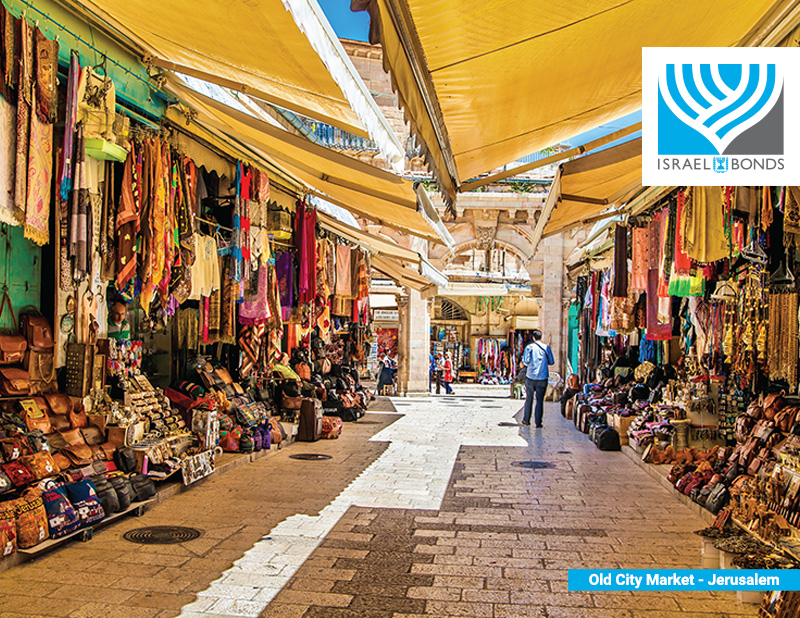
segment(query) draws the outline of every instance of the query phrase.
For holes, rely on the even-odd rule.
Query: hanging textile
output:
[[[0,136],[4,136],[0,142],[0,223],[12,225],[17,225],[14,213],[16,127],[16,107],[7,101],[5,97],[0,97]]]
[[[69,234],[70,256],[73,261],[73,276],[78,281],[85,279],[90,265],[90,257],[89,232],[91,225],[89,219],[91,215],[86,174],[86,161],[82,126],[78,128],[76,143],[76,155],[75,178],[70,205],[70,227]],[[120,291],[124,285],[118,287]]]
[[[116,276],[116,224],[117,210],[114,198],[115,184],[115,163],[106,160],[105,171],[105,178],[102,190],[102,214],[99,232],[99,250],[101,258],[100,277],[102,281],[114,281]]]
[[[52,124],[56,121],[58,97],[57,88],[58,52],[59,46],[57,40],[49,40],[39,29],[35,28],[36,79],[36,103],[35,110],[42,123]]]
[[[343,245],[336,246],[336,276],[335,295],[344,299],[352,299],[352,281],[351,258],[351,248]]]
[[[298,284],[299,302],[303,304],[312,302],[316,296],[316,221],[317,217],[316,210],[307,208],[304,200],[298,200],[296,208],[295,217],[294,240],[299,262]]]
[[[360,250],[356,250],[351,255],[353,267],[352,281],[353,285],[353,294],[354,299],[361,301],[369,296],[369,282],[366,253]]]
[[[42,122],[38,114],[30,114],[30,129],[27,168],[27,191],[24,222],[24,237],[29,239],[38,245],[43,245],[49,243],[49,222],[53,157],[53,125]],[[33,101],[38,101],[35,95]]]
[[[641,292],[647,290],[647,272],[649,269],[650,256],[649,255],[649,243],[648,228],[644,227],[633,228],[632,251],[630,286],[635,291]]]
[[[134,161],[136,157],[135,151],[131,150],[124,165],[119,203],[116,220],[117,252],[117,276],[116,285],[119,290],[125,287],[136,272],[137,266],[137,255],[135,250],[136,236],[140,227],[139,211],[136,197],[138,190],[134,178]],[[79,129],[78,145],[82,148],[83,144],[82,130]]]
[[[331,250],[331,245],[329,241],[323,238],[318,240],[317,244],[316,279],[316,283],[317,293],[320,298],[326,299],[331,295],[332,291],[328,286],[328,279],[326,271],[328,262],[328,254]]]
[[[612,295],[615,297],[620,297],[624,298],[628,296],[628,248],[627,235],[628,229],[626,225],[616,224],[615,229],[614,266],[614,282]]]
[[[291,309],[293,305],[294,273],[294,263],[293,254],[287,251],[277,255],[275,268],[279,291],[279,298],[282,309],[282,318],[284,321],[288,320],[291,314]]]
[[[725,226],[721,187],[689,187],[686,191],[684,203],[685,214],[682,226],[682,232],[686,253],[695,261],[705,264],[725,258],[729,253],[728,243],[724,232]]]
[[[765,232],[769,229],[773,221],[772,187],[768,186],[762,187],[761,217],[760,221],[761,225],[761,229]]]
[[[646,339],[653,341],[665,341],[671,339],[672,335],[671,318],[664,320],[659,310],[658,291],[659,274],[657,270],[651,269],[648,273],[647,306],[647,328]]]
[[[221,275],[219,269],[219,261],[216,237],[194,234],[195,260],[191,268],[192,291],[189,299],[198,300],[202,297],[210,297],[213,291],[221,289]]]
[[[99,75],[94,68],[86,67],[81,72],[77,94],[78,107],[77,105],[78,120],[84,127],[84,135],[86,139],[95,138],[104,139],[113,143],[116,141],[113,129],[116,113],[116,101],[115,88],[112,80],[106,75]]]
[[[16,220],[19,224],[24,224],[27,198],[27,184],[28,176],[27,172],[30,126],[30,118],[33,99],[32,89],[33,79],[33,30],[24,18],[18,22],[20,26],[19,49],[19,63],[17,93],[17,101],[15,187],[15,208],[14,215]]]
[[[234,343],[236,331],[235,310],[236,298],[238,294],[238,287],[233,280],[228,277],[222,277],[220,303],[219,332],[218,340],[223,343]],[[233,261],[232,256],[226,256],[224,260]]]
[[[269,282],[268,267],[260,267],[258,270],[258,288],[254,295],[246,297],[240,306],[239,313],[239,323],[249,325],[257,325],[267,323],[271,316],[268,298]]]
[[[793,246],[798,250],[800,247],[800,187],[786,187],[786,194],[783,225],[784,225],[784,245],[788,248]]]
[[[18,43],[17,36],[19,29],[18,22],[4,5],[0,3],[0,37],[2,37],[2,44],[0,48],[3,52],[0,58],[0,95],[11,103],[15,100],[12,95],[17,87],[18,55]]]

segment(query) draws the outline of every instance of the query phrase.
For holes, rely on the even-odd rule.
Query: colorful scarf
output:
[[[48,40],[40,30],[36,27],[35,32],[36,60],[36,112],[42,122],[50,124],[54,123],[56,119],[58,98],[57,87],[58,57],[58,50],[59,46],[57,40]]]
[[[285,321],[289,319],[293,302],[294,274],[294,261],[292,252],[287,251],[279,254],[276,260],[275,270],[278,284],[280,305],[282,308],[282,319]]]
[[[88,237],[90,211],[88,191],[86,184],[86,163],[83,130],[79,126],[76,142],[76,151],[75,182],[73,186],[72,197],[70,205],[69,226],[69,242],[70,256],[73,260],[74,278],[79,281],[85,278],[90,265],[89,258],[90,247]],[[120,290],[125,286],[118,286]]]
[[[117,288],[122,289],[135,274],[137,267],[137,255],[135,249],[136,237],[140,225],[138,209],[134,195],[134,161],[136,157],[135,151],[133,149],[126,159],[123,172],[119,205],[116,218],[116,226],[118,243],[117,252]]]
[[[0,223],[16,225],[14,213],[15,159],[16,137],[15,123],[16,119],[16,108],[4,98],[0,96],[0,135],[4,136],[0,144]]]
[[[630,280],[630,285],[634,291],[645,291],[647,287],[647,272],[649,268],[650,257],[649,256],[649,243],[648,228],[643,227],[641,228],[633,228],[632,253]]]
[[[40,246],[49,243],[49,222],[53,158],[53,125],[41,121],[39,114],[30,114],[30,131],[27,173],[27,191],[24,226],[24,236]]]
[[[67,88],[67,97],[64,136],[62,153],[60,189],[61,200],[67,201],[71,192],[73,179],[74,143],[77,118],[77,105],[78,87],[82,70],[79,61],[79,55],[76,50],[72,50],[70,60],[69,74]]]
[[[239,314],[239,323],[247,325],[254,325],[265,324],[271,317],[268,295],[269,289],[269,280],[268,267],[261,267],[258,271],[258,286],[255,294],[246,298],[240,307]]]
[[[238,286],[228,276],[223,276],[221,284],[222,286],[220,304],[220,321],[219,336],[218,340],[223,343],[234,343],[236,330],[235,317],[235,305]],[[232,257],[229,256],[223,259],[232,261]]]

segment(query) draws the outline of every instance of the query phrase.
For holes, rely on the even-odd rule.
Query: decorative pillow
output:
[[[7,556],[16,552],[17,548],[16,531],[16,517],[14,508],[12,502],[0,503],[0,556]]]
[[[93,483],[88,479],[83,480],[66,486],[67,495],[79,517],[81,523],[81,527],[87,527],[103,519],[105,515],[102,505],[98,497]]]
[[[67,497],[66,491],[64,487],[58,487],[43,493],[42,497],[47,516],[49,532],[51,538],[58,538],[66,535],[78,529],[81,525],[81,521],[72,504]]]
[[[2,470],[8,477],[11,481],[14,487],[23,487],[37,480],[34,473],[21,458],[2,465]]]
[[[48,538],[48,528],[47,517],[40,490],[36,488],[32,488],[23,493],[22,497],[13,501],[16,517],[17,546],[22,549],[32,547]]]

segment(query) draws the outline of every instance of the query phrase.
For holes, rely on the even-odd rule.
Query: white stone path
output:
[[[396,398],[392,400],[402,418],[375,435],[371,440],[390,442],[386,451],[351,483],[346,489],[316,516],[294,515],[281,522],[250,549],[191,603],[182,608],[181,616],[188,618],[213,618],[223,616],[258,616],[313,552],[350,506],[439,510],[460,446],[527,446],[516,427],[499,427],[500,422],[510,422],[522,403],[511,399],[491,398],[503,394],[503,389],[494,388],[466,387],[459,392],[464,395],[490,395],[479,398],[455,396],[448,397]]]

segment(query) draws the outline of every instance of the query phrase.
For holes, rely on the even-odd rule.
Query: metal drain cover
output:
[[[290,455],[289,458],[298,460],[313,461],[317,461],[333,459],[330,455],[309,453],[301,453],[299,454]]]
[[[131,542],[152,545],[161,545],[182,543],[196,539],[202,535],[200,531],[194,528],[174,526],[151,526],[132,530],[124,534],[123,538]]]
[[[512,466],[517,467],[528,469],[550,469],[555,468],[555,464],[551,462],[541,461],[517,461],[511,463]]]

